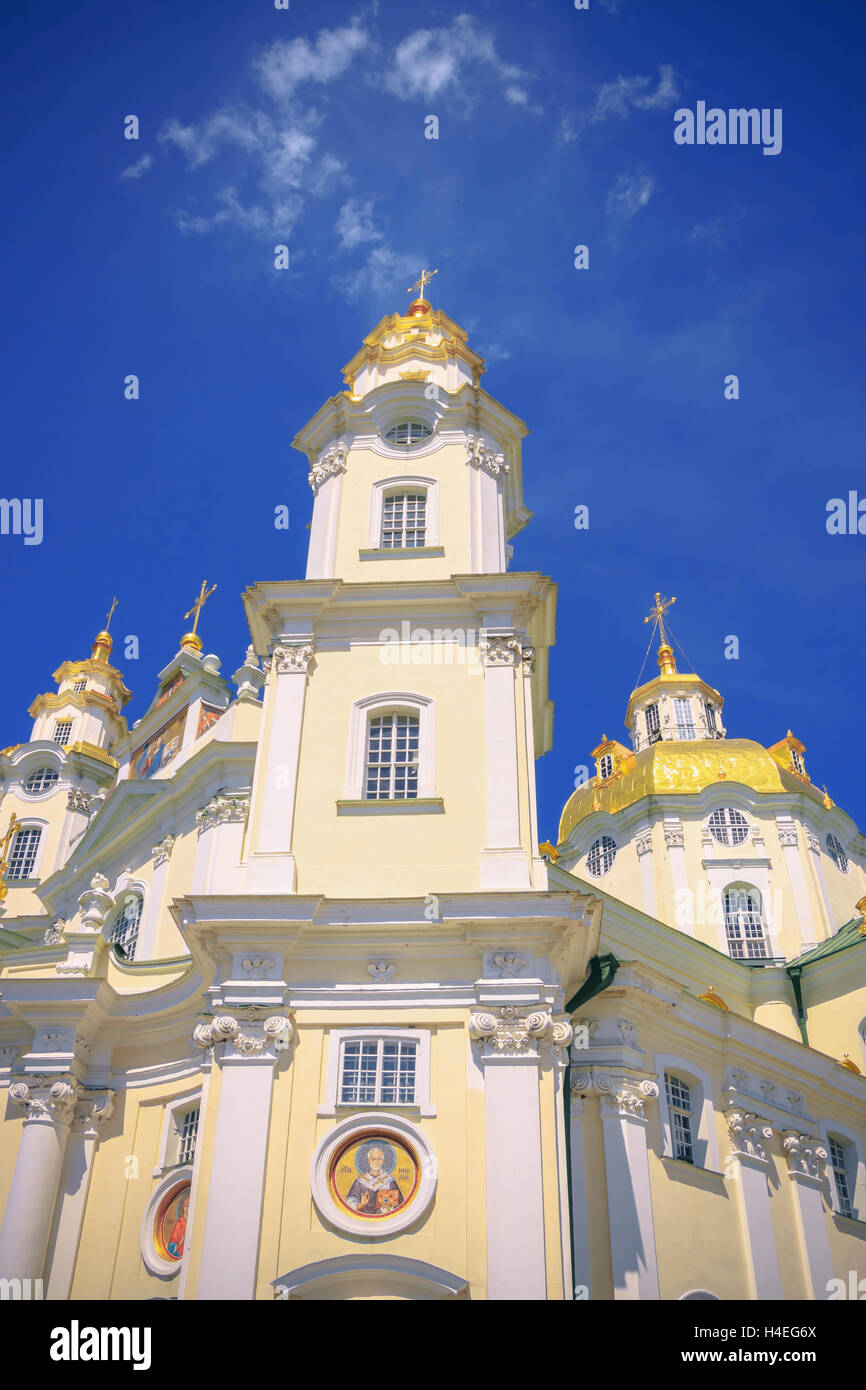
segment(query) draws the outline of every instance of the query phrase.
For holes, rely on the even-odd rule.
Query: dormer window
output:
[[[718,728],[715,708],[709,703],[705,703],[705,709],[707,728],[710,737],[716,737],[718,733]]]
[[[689,698],[676,698],[674,702],[676,729],[676,738],[683,740],[695,740],[696,734],[693,719],[692,704]]]
[[[425,491],[388,493],[383,499],[381,549],[413,549],[425,546],[426,528],[426,506],[427,496]]]
[[[428,425],[422,422],[409,420],[400,422],[388,429],[384,436],[386,442],[403,447],[409,447],[430,437],[433,431]]]
[[[87,683],[86,679],[76,681],[73,686],[73,693],[78,694],[83,693],[86,689]]]
[[[792,763],[795,771],[801,776],[805,776],[805,764],[802,756],[797,749],[792,747],[791,752]]]
[[[614,766],[612,755],[606,754],[599,759],[599,774],[601,779],[605,780],[613,776]]]

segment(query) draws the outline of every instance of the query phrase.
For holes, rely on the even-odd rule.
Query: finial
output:
[[[855,903],[855,909],[860,915],[862,919],[858,930],[860,934],[866,936],[866,896],[864,896]]]
[[[197,626],[201,611],[206,601],[217,588],[216,584],[209,589],[207,587],[207,581],[203,580],[198,598],[184,616],[187,619],[194,614],[192,630],[181,638],[181,649],[186,648],[196,652],[202,652],[202,643],[197,634]]]
[[[676,597],[666,598],[656,591],[654,607],[644,619],[644,623],[653,622],[658,629],[661,642],[658,652],[658,662],[661,676],[673,676],[678,675],[673,650],[668,641],[664,623],[664,615],[676,601]]]
[[[429,311],[430,305],[425,296],[425,286],[439,271],[435,269],[430,271],[424,269],[418,279],[406,292],[413,295],[418,290],[418,298],[411,302],[407,311],[407,316],[419,317]]]
[[[825,784],[823,786],[824,795],[823,802],[825,809],[831,809],[835,804],[830,797]]]
[[[113,641],[109,631],[111,619],[118,603],[117,597],[113,595],[111,606],[107,614],[104,629],[97,634],[92,647],[92,659],[107,663],[109,657],[113,647]]]

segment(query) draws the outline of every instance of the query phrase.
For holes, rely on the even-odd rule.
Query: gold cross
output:
[[[421,272],[419,279],[405,292],[412,294],[417,290],[421,298],[424,298],[425,285],[438,273],[438,270],[428,271],[426,269]]]
[[[653,621],[658,623],[660,631],[661,642],[667,644],[667,639],[664,626],[664,615],[676,601],[676,597],[664,598],[658,591],[655,595],[655,604],[649,615],[644,618],[645,623]]]
[[[8,892],[8,887],[5,880],[8,869],[8,853],[10,842],[18,824],[17,816],[13,811],[6,835],[0,843],[0,902],[6,899]]]
[[[207,600],[217,587],[216,583],[211,589],[207,589],[207,581],[203,580],[200,593],[197,599],[184,616],[187,620],[194,612],[195,616],[191,633],[196,634],[198,622],[201,610]]]
[[[110,622],[118,602],[116,596],[113,596],[112,604],[106,618],[105,628],[106,632],[110,626]]]

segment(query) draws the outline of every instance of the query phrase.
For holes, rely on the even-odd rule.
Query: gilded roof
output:
[[[759,743],[745,739],[688,741],[662,740],[630,756],[621,773],[606,780],[590,779],[573,793],[563,809],[557,841],[562,845],[579,822],[597,810],[616,813],[647,796],[669,793],[697,793],[716,783],[727,781],[741,784],[762,793],[811,791],[813,795],[820,796],[806,779],[788,771]]]

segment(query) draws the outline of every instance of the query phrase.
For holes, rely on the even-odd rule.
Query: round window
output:
[[[720,844],[730,847],[741,845],[747,838],[749,833],[749,825],[746,817],[737,809],[727,807],[714,810],[708,819],[708,829],[713,838]]]
[[[836,836],[829,832],[826,838],[826,846],[829,854],[837,868],[843,873],[847,873],[848,869],[848,862],[846,854],[841,843]]]
[[[30,774],[24,784],[24,791],[33,794],[40,793],[47,790],[59,781],[59,770],[53,767],[39,767]]]
[[[384,437],[387,442],[401,446],[410,446],[420,442],[430,437],[433,431],[427,424],[417,421],[402,421],[387,430]]]

